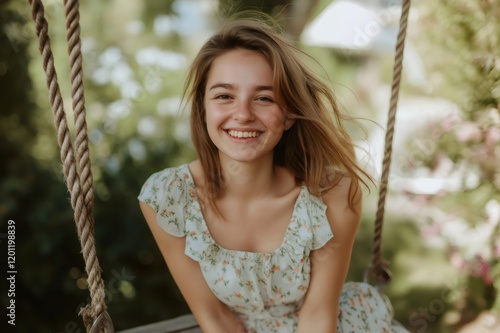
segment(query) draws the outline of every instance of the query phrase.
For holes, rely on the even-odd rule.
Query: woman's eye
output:
[[[217,94],[216,99],[227,100],[231,98],[229,95],[221,94],[222,95],[218,95]]]
[[[256,100],[267,102],[273,102],[272,98],[265,96],[261,96],[256,98],[258,99]]]

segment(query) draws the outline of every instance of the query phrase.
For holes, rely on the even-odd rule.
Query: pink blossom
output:
[[[491,267],[489,263],[485,262],[481,257],[478,258],[478,262],[477,271],[478,277],[481,277],[487,286],[491,285],[493,281],[492,280]]]
[[[490,139],[496,142],[500,141],[500,128],[498,127],[494,127],[490,129],[488,134]]]
[[[493,255],[495,258],[499,258],[500,260],[500,239],[497,239],[493,247]]]
[[[486,133],[486,137],[485,141],[488,148],[493,149],[500,140],[500,128],[496,127],[491,127]]]
[[[472,122],[465,122],[461,124],[455,129],[455,135],[458,142],[463,143],[470,141],[473,141],[480,140],[482,136],[482,134],[481,130],[478,125]]]
[[[449,132],[461,121],[461,117],[458,111],[454,110],[444,118],[441,124],[442,128],[444,132]]]
[[[450,256],[450,261],[453,266],[459,269],[463,269],[465,268],[467,263],[466,262],[462,256],[457,252],[455,251],[453,251]]]
[[[425,238],[434,238],[439,235],[440,229],[439,225],[437,224],[432,224],[434,225],[429,225],[422,227],[421,232],[422,236]]]

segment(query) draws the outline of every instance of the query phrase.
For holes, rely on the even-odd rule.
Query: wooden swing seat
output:
[[[202,333],[193,315],[191,314],[187,314],[175,318],[141,326],[125,330],[117,333]]]

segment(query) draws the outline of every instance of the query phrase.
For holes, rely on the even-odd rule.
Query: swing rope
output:
[[[113,332],[113,326],[109,316],[106,311],[104,284],[98,259],[96,255],[94,232],[93,205],[93,182],[89,154],[83,82],[81,47],[79,17],[79,4],[77,0],[64,0],[65,10],[69,60],[71,69],[71,87],[72,103],[74,114],[76,159],[74,151],[56,71],[48,33],[48,24],[45,18],[43,3],[39,0],[29,0],[43,62],[51,107],[53,112],[64,176],[71,198],[71,203],[77,228],[78,237],[80,241],[87,275],[87,282],[92,302],[80,310],[87,332]]]
[[[382,231],[384,219],[385,205],[389,179],[389,175],[392,153],[392,148],[397,108],[403,64],[403,57],[408,19],[411,0],[403,0],[402,10],[400,20],[399,29],[396,46],[392,85],[386,132],[384,154],[379,194],[378,205],[376,215],[373,244],[371,263],[365,274],[365,283],[369,277],[374,277],[380,285],[387,285],[391,280],[391,273],[389,269],[388,264],[383,258],[382,253]]]

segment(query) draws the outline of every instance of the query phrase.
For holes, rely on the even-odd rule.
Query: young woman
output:
[[[203,331],[207,333],[280,332],[300,333],[363,332],[391,332],[391,314],[383,299],[374,289],[364,284],[344,284],[361,212],[361,177],[366,175],[356,163],[352,142],[345,129],[332,92],[302,61],[303,53],[267,24],[250,20],[237,20],[225,24],[201,49],[191,66],[186,84],[185,96],[191,103],[191,134],[199,159],[187,164],[155,173],[146,182],[139,196],[141,209],[171,273]]]

